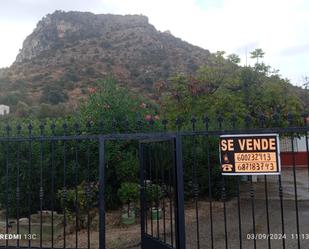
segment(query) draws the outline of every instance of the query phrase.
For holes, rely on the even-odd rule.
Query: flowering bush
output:
[[[119,87],[111,77],[103,81],[97,83],[97,88],[88,88],[89,96],[88,101],[81,107],[81,115],[82,123],[86,123],[90,121],[93,123],[98,124],[99,130],[91,131],[99,133],[113,133],[120,132],[125,133],[129,132],[146,131],[156,127],[150,125],[151,121],[159,118],[156,105],[148,100],[143,99],[142,97],[125,88]],[[106,204],[110,207],[116,206],[123,202],[128,193],[124,194],[125,190],[128,190],[128,185],[120,185],[125,182],[136,182],[139,176],[138,143],[131,141],[110,141],[106,143],[105,153],[106,165]]]
[[[144,99],[139,94],[134,94],[130,91],[117,85],[115,80],[109,77],[108,79],[98,82],[98,87],[95,88],[91,87],[88,88],[89,96],[88,101],[81,107],[81,117],[85,122],[90,121],[97,123],[103,122],[105,127],[99,132],[109,133],[114,131],[123,132],[133,132],[137,130],[136,124],[139,119],[144,124],[139,129],[146,129],[150,120],[154,119],[158,119],[158,108],[156,104]],[[130,126],[124,125],[126,121]]]

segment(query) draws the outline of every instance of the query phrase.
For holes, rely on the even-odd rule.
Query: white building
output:
[[[306,138],[303,134],[302,136],[296,137],[294,137],[293,142],[293,146],[294,152],[305,152],[307,151]],[[281,139],[280,140],[280,151],[283,152],[292,152],[292,142],[290,137],[285,137]],[[308,144],[309,142],[309,137],[308,139]]]
[[[10,110],[10,107],[5,105],[0,105],[0,115],[4,115],[9,114]]]

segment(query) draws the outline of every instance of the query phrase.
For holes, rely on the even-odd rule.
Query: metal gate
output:
[[[123,133],[115,132],[108,134],[90,130],[90,124],[86,133],[81,132],[78,125],[70,126],[63,124],[56,133],[55,123],[50,126],[41,124],[35,134],[32,125],[26,126],[17,125],[15,129],[8,125],[0,132],[0,222],[0,248],[110,248],[109,225],[109,208],[106,199],[112,192],[107,188],[112,184],[120,184],[112,177],[119,173],[110,174],[112,160],[109,153],[114,152],[110,144],[125,144],[122,154],[129,147],[134,149],[134,157],[137,167],[133,180],[141,189],[140,204],[141,228],[141,241],[142,249],[194,249],[249,248],[262,249],[308,248],[309,234],[309,187],[308,183],[309,171],[309,130],[307,118],[302,125],[299,120],[294,121],[291,117],[286,121],[275,116],[267,120],[263,115],[259,120],[253,121],[249,117],[242,121],[242,125],[237,129],[235,120],[224,122],[221,118],[212,122],[206,117],[200,123],[195,119],[191,119],[192,131],[182,131],[178,125],[176,132],[167,132],[166,123],[162,121],[163,128],[156,130],[150,125],[149,129]],[[218,139],[221,134],[254,134],[257,133],[278,133],[286,148],[280,155],[285,156],[286,164],[279,176],[241,177],[222,176],[219,169]],[[135,249],[139,241],[139,227],[136,237]],[[127,160],[123,155],[116,163]],[[302,140],[303,144],[298,148],[296,142]],[[15,236],[6,239],[10,235]]]
[[[180,137],[173,137],[159,140],[148,140],[140,142],[140,170],[141,200],[141,249],[167,249],[174,248],[181,249],[185,248],[184,206],[183,183],[183,173]]]

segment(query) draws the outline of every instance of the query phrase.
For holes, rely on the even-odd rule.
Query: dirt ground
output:
[[[215,249],[221,249],[225,248],[225,233],[227,238],[228,248],[233,249],[240,248],[240,242],[243,248],[247,249],[254,248],[254,242],[257,249],[271,248],[274,249],[282,249],[285,242],[285,249],[296,249],[298,244],[297,233],[295,191],[293,177],[293,171],[289,169],[282,172],[283,201],[283,215],[281,212],[278,184],[278,176],[271,176],[267,178],[268,196],[269,233],[266,212],[265,189],[264,177],[259,177],[258,181],[254,183],[254,207],[255,233],[260,237],[256,241],[246,236],[253,234],[252,201],[250,195],[250,184],[246,182],[241,183],[240,205],[241,221],[241,241],[239,238],[239,229],[238,206],[237,197],[226,202],[226,234],[224,224],[224,210],[222,202],[212,201],[212,207],[213,233],[211,233],[210,218],[210,204],[208,200],[199,200],[198,205],[199,214],[198,215],[199,226],[197,230],[195,202],[187,202],[185,208],[186,237],[187,249],[198,249],[197,236],[199,236],[199,248],[204,249],[211,248],[211,234],[213,235],[213,244]],[[106,240],[108,249],[136,249],[140,248],[140,222],[138,219],[135,225],[127,226],[121,225],[120,218],[120,211],[115,211],[106,213]],[[299,226],[301,238],[298,240],[302,248],[309,248],[309,203],[308,180],[308,171],[306,169],[296,171],[297,176],[298,212]],[[83,230],[78,233],[78,248],[87,248],[87,231]],[[90,242],[91,248],[98,248],[99,233],[96,229],[91,232]],[[66,236],[66,247],[75,248],[75,233]],[[54,247],[63,247],[63,238],[59,237]],[[170,241],[171,237],[169,226],[166,226],[166,240]],[[284,228],[286,239],[282,240],[282,228]],[[162,227],[163,225],[162,220],[159,221],[160,231],[163,231]],[[268,240],[264,235],[271,234],[272,238]],[[44,242],[44,246],[50,246],[50,242]],[[10,241],[11,246],[17,243],[13,241]],[[166,217],[166,223],[168,224],[170,218]],[[285,220],[282,225],[282,214]],[[153,228],[156,232],[156,221]],[[34,241],[34,244],[38,245],[38,241]],[[163,239],[163,233],[159,234]],[[2,246],[4,241],[0,241]]]
[[[298,241],[297,236],[296,211],[295,193],[293,175],[292,169],[287,169],[282,171],[283,207],[283,215],[284,221],[282,225],[278,180],[278,176],[267,176],[268,200],[269,224],[269,233],[268,231],[266,211],[265,183],[264,176],[258,178],[258,181],[254,183],[254,203],[255,233],[261,237],[256,240],[256,248],[259,249],[265,248],[282,249],[285,242],[285,249],[293,249],[297,248]],[[308,169],[302,169],[296,171],[298,202],[297,200],[300,237],[299,241],[302,248],[309,248],[309,201],[308,178]],[[245,182],[241,186],[240,203],[242,248],[254,248],[254,240],[246,236],[253,233],[252,204],[250,194],[250,184]],[[237,199],[233,199],[226,203],[227,225],[227,242],[230,249],[240,248],[239,230],[238,209]],[[210,212],[210,206],[208,202],[199,202],[199,222],[200,248],[206,249],[211,247]],[[213,203],[213,224],[214,248],[225,248],[224,211],[222,203]],[[197,227],[194,221],[195,215],[190,212],[190,208],[187,208],[186,217],[186,226],[187,248],[192,249],[197,248]],[[287,239],[284,240],[279,236],[282,235],[282,226]],[[272,235],[270,239],[264,238],[268,234]]]
[[[254,248],[254,242],[257,249],[271,248],[274,249],[282,249],[284,244],[286,249],[294,249],[298,247],[296,216],[296,207],[293,170],[290,168],[282,171],[281,178],[282,182],[283,198],[282,204],[283,215],[281,211],[278,180],[278,176],[267,176],[268,209],[269,223],[267,223],[266,208],[265,185],[264,176],[260,176],[254,184],[254,208],[255,232],[258,237],[255,241],[248,236],[253,234],[252,202],[250,195],[250,182],[243,182],[241,185],[240,204],[241,224],[241,240],[242,248]],[[199,214],[198,215],[199,226],[197,230],[195,202],[186,202],[185,212],[186,232],[186,237],[187,249],[206,249],[211,248],[210,209],[209,201],[205,200],[199,200],[198,205]],[[298,216],[300,237],[299,241],[301,248],[308,248],[309,240],[309,208],[308,169],[300,169],[296,171],[297,186],[297,200]],[[226,203],[226,209],[227,221],[226,223],[228,248],[233,249],[240,248],[239,230],[238,207],[237,197]],[[226,247],[225,243],[224,210],[222,202],[212,201],[213,235],[213,245],[215,249],[222,249]],[[138,224],[137,226],[129,227],[126,235],[126,230],[121,230],[118,238],[119,248],[132,248],[136,249],[141,247],[135,245],[139,242],[140,236],[140,228]],[[170,230],[167,226],[167,238],[168,242],[170,238]],[[112,233],[106,236],[112,240]],[[270,233],[270,239],[264,238]],[[197,236],[199,236],[199,248],[197,241]],[[283,228],[285,236],[281,236]],[[122,239],[124,234],[128,240]],[[132,236],[130,240],[128,236]],[[117,230],[110,230],[116,232]],[[136,236],[135,240],[132,238]]]

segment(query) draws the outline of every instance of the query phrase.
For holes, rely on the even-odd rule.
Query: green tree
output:
[[[21,101],[19,101],[16,106],[15,115],[18,117],[27,117],[29,115],[30,111],[30,110],[29,106],[25,103]]]
[[[265,53],[261,48],[257,48],[253,51],[249,53],[251,54],[250,58],[255,59],[256,59],[256,64],[259,64],[259,59],[264,57]]]
[[[302,79],[302,86],[304,90],[305,88],[305,93],[303,98],[304,100],[304,106],[306,111],[309,111],[309,76],[303,76]]]
[[[206,112],[209,114],[214,115],[219,112],[232,114],[235,106],[228,104],[232,102],[237,103],[237,106],[241,105],[241,95],[237,94],[240,92],[241,88],[240,67],[228,60],[224,59],[224,52],[220,51],[215,54],[211,55],[209,64],[203,66],[198,69],[196,76],[177,75],[171,78],[168,85],[167,94],[163,95],[162,106],[162,112],[171,119],[174,120],[178,117],[189,119],[192,114],[203,116]]]
[[[241,62],[240,57],[236,54],[231,54],[227,56],[227,60],[235,64],[239,64]]]

